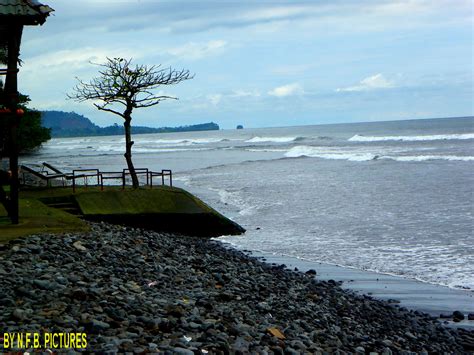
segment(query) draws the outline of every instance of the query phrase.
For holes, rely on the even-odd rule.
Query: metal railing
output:
[[[84,185],[88,187],[88,181],[90,177],[95,177],[97,181],[97,186],[101,185],[100,184],[100,174],[99,169],[74,169],[72,173],[72,182],[73,192],[75,192],[76,184],[76,179],[80,179],[78,178],[84,179]]]
[[[146,180],[146,185],[149,185],[149,169],[147,168],[135,168],[135,172],[138,178],[139,178],[144,175]],[[128,168],[124,168],[126,169],[123,169],[124,179],[124,187],[125,185],[127,176],[131,176],[130,171]]]
[[[98,169],[75,169],[70,173],[64,173],[48,163],[44,163],[40,172],[26,166],[22,166],[23,174],[28,173],[46,182],[47,187],[52,187],[51,181],[54,179],[60,179],[63,187],[68,185],[67,181],[71,180],[73,192],[75,192],[77,186],[100,186],[101,190],[104,190],[105,182],[109,180],[118,180],[124,190],[127,185],[127,177],[131,176],[129,169],[124,169],[121,171],[101,171]],[[170,187],[172,187],[172,171],[168,169],[162,169],[161,172],[152,171],[147,168],[136,168],[135,171],[138,177],[142,179],[144,184],[152,189],[157,177],[161,179],[161,185],[164,186],[167,180]],[[78,184],[78,180],[82,180],[84,184]],[[49,172],[47,169],[51,170],[53,173]],[[25,177],[23,180],[26,181]]]
[[[104,190],[104,180],[120,180],[122,185],[122,189],[126,188],[125,187],[125,177],[123,172],[100,172],[100,182],[101,190]]]
[[[165,176],[168,176],[169,180],[169,186],[172,187],[172,171],[167,169],[160,170],[162,171],[160,172],[156,172],[150,171],[149,174],[149,184],[151,189],[153,186],[153,177],[159,176],[161,177],[162,185],[165,185]]]

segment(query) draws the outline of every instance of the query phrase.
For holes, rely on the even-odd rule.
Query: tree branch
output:
[[[94,104],[94,106],[100,110],[110,112],[120,116],[124,118],[125,120],[125,116],[124,114],[119,112],[112,109],[107,108],[103,106],[97,105],[99,104]]]
[[[132,59],[114,58],[108,58],[104,64],[92,63],[100,68],[98,71],[99,75],[87,82],[77,78],[77,84],[73,89],[73,93],[67,94],[67,98],[79,102],[83,102],[89,100],[102,101],[103,104],[93,104],[97,109],[113,113],[122,117],[131,117],[133,108],[137,108],[150,107],[159,104],[161,101],[169,99],[177,100],[177,98],[169,95],[159,95],[153,91],[164,86],[177,84],[183,81],[192,79],[194,76],[186,69],[174,70],[171,68],[163,68],[159,65],[154,66],[138,65],[132,66]],[[112,106],[119,105],[125,106],[126,110],[122,113]]]

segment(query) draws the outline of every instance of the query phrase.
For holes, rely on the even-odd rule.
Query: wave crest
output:
[[[280,137],[262,137],[256,136],[249,139],[244,142],[251,143],[274,142],[275,143],[285,143],[297,141],[304,139],[304,137],[286,137],[288,136]]]
[[[463,134],[455,134],[433,135],[409,136],[371,136],[355,135],[347,140],[349,141],[356,142],[368,142],[391,141],[421,141],[444,140],[459,140],[474,139],[474,133],[467,133]]]
[[[374,153],[362,152],[336,152],[332,151],[330,152],[322,150],[321,148],[309,146],[295,146],[285,153],[285,156],[289,158],[305,157],[309,157],[325,159],[356,161],[387,160],[392,160],[400,162],[418,162],[434,160],[459,161],[474,161],[474,156],[439,155],[410,155],[403,156],[383,155]]]

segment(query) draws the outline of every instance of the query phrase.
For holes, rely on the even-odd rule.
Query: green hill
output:
[[[90,136],[120,135],[124,135],[123,126],[117,124],[105,127],[100,127],[84,116],[74,112],[54,111],[42,111],[42,125],[47,128],[51,128],[51,135],[54,137],[67,137]],[[157,133],[177,132],[192,131],[196,131],[219,130],[219,126],[216,123],[210,122],[208,123],[175,127],[166,127],[156,128],[141,126],[132,126],[132,134]]]

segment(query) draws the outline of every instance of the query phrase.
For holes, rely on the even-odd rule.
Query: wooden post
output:
[[[10,134],[9,135],[9,144],[8,148],[10,157],[11,182],[10,185],[10,217],[13,224],[19,224],[19,188],[18,165],[18,144],[17,129],[19,122],[19,118],[16,114],[19,99],[17,79],[19,51],[20,47],[23,25],[15,24],[11,24],[10,27],[12,31],[8,41],[8,56],[7,61],[8,71],[5,83],[5,91],[6,106],[10,109],[11,115],[9,119]]]

